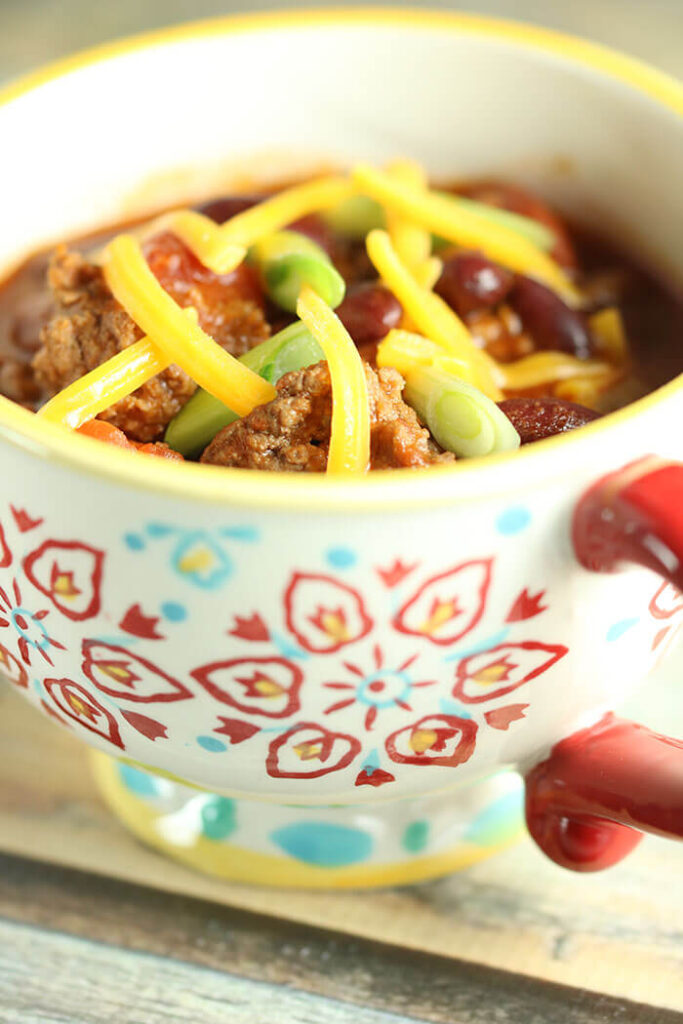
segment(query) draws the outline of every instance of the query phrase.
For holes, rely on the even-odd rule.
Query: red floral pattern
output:
[[[495,729],[503,731],[507,731],[512,723],[524,718],[524,712],[530,706],[524,702],[520,704],[514,704],[489,710],[484,713],[484,718],[488,725]]]
[[[665,581],[657,590],[650,601],[649,608],[650,614],[656,619],[668,619],[683,611],[683,593],[671,584]]]
[[[300,709],[299,693],[303,680],[303,673],[295,664],[281,657],[259,657],[253,658],[233,659],[211,663],[194,670],[191,674],[214,698],[243,712],[274,718],[287,717]]]
[[[139,638],[156,640],[165,639],[164,635],[159,632],[157,628],[160,620],[160,616],[145,615],[139,602],[129,607],[119,623],[119,628],[123,631]]]
[[[167,726],[154,719],[140,713],[122,709],[121,713],[123,718],[138,732],[153,742],[160,738],[167,738]]]
[[[541,581],[509,591],[497,579],[492,604],[484,621],[493,585],[494,558],[474,557],[431,576],[407,555],[358,567],[358,559],[329,559],[330,574],[296,571],[262,603],[239,604],[239,586],[233,592],[239,612],[228,603],[222,625],[224,653],[254,652],[259,656],[235,658],[218,658],[196,668],[185,660],[177,678],[137,651],[166,649],[164,642],[188,629],[187,620],[198,621],[197,610],[170,587],[162,599],[157,587],[132,585],[119,607],[108,609],[102,591],[105,571],[111,587],[121,569],[112,554],[76,540],[45,539],[50,522],[13,508],[0,522],[0,569],[8,570],[0,582],[0,670],[16,687],[27,690],[47,672],[41,704],[61,724],[87,731],[122,751],[125,740],[143,760],[141,742],[163,747],[168,737],[218,752],[246,743],[244,764],[262,764],[272,780],[314,780],[351,768],[346,783],[361,788],[399,787],[406,767],[458,767],[473,758],[480,737],[513,729],[524,719],[531,704],[506,702],[507,695],[548,672],[569,652],[566,646],[534,640],[517,641],[524,623],[546,612],[552,602]],[[50,625],[64,616],[77,623],[99,616],[98,624],[86,624],[76,642],[81,644],[83,679],[60,678],[63,645],[46,631],[47,601],[38,603],[32,587],[45,596],[58,612],[50,611]],[[683,611],[683,594],[663,583],[648,605],[656,644],[676,625],[675,616]],[[129,551],[143,550],[152,538],[174,532],[172,527],[150,522],[125,538]],[[455,673],[451,692],[472,714],[444,699],[448,673]],[[191,716],[175,704],[199,698]],[[61,623],[71,647],[78,631]],[[369,592],[356,585],[359,578],[367,581]]]
[[[512,623],[527,620],[538,615],[547,610],[548,606],[541,603],[545,595],[543,590],[536,594],[531,594],[527,588],[524,588],[517,597],[506,618],[506,623]]]
[[[339,732],[333,732],[315,723],[304,722],[297,724],[271,742],[266,763],[266,769],[270,778],[309,779],[317,778],[342,770],[350,765],[361,751],[361,744],[354,736]]]
[[[118,725],[113,715],[81,685],[67,678],[60,679],[44,679],[45,691],[50,699],[61,713],[87,730],[121,749],[125,749]]]
[[[218,716],[218,720],[221,724],[213,730],[217,734],[227,736],[231,745],[236,745],[250,739],[261,731],[259,726],[237,719],[232,719],[222,716]]]
[[[13,558],[12,553],[7,543],[4,528],[0,522],[0,569],[6,568],[11,566]]]
[[[270,640],[270,634],[268,629],[260,615],[255,612],[249,617],[243,617],[239,615],[235,615],[235,620],[233,628],[227,634],[238,638],[253,642],[266,641]]]
[[[144,704],[171,702],[190,699],[193,695],[185,685],[143,657],[134,654],[125,648],[95,640],[85,639],[82,646],[83,661],[82,666],[83,671],[99,690],[111,697]]]
[[[389,736],[386,741],[386,750],[391,760],[398,764],[424,766],[456,767],[466,762],[474,752],[478,727],[473,720],[451,715],[426,715],[413,724],[400,729]]]
[[[546,672],[568,653],[568,648],[562,645],[550,645],[533,641],[519,643],[505,643],[463,659],[456,669],[456,682],[452,695],[468,704],[483,703],[505,695],[517,689],[526,683]]]
[[[491,580],[493,558],[465,562],[447,571],[430,578],[420,586],[416,593],[403,604],[394,620],[394,626],[399,632],[425,638],[437,645],[452,645],[460,640],[475,627],[482,617]]]
[[[25,533],[37,528],[45,521],[42,517],[34,518],[24,509],[19,509],[10,504],[10,510],[17,527],[21,533]]]
[[[100,609],[100,595],[105,553],[82,542],[47,540],[24,559],[24,571],[28,580],[65,616],[74,621],[82,621],[96,616]]]
[[[329,576],[296,572],[293,576],[285,592],[284,601],[287,626],[302,647],[307,651],[318,654],[331,654],[367,635],[372,628],[373,623],[366,610],[362,597],[355,589]]]

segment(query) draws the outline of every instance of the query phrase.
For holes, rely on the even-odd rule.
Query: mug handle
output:
[[[578,871],[594,871],[616,864],[638,844],[644,831],[683,840],[683,743],[609,714],[597,723],[558,742],[546,760],[534,766],[526,776],[526,816],[529,833],[545,854],[560,865]],[[573,516],[572,537],[576,557],[586,569],[611,574],[632,563],[646,566],[683,591],[683,466],[651,456],[640,460],[596,482],[580,499]]]

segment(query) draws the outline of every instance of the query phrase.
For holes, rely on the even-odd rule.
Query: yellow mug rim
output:
[[[247,506],[338,512],[346,510],[393,510],[459,501],[476,494],[484,497],[519,484],[519,474],[505,473],[506,481],[496,479],[502,467],[513,461],[518,470],[535,468],[549,455],[552,478],[567,472],[565,460],[552,459],[555,451],[583,453],[598,435],[613,430],[683,390],[683,373],[649,395],[581,429],[581,437],[554,437],[512,454],[471,460],[450,468],[374,473],[361,481],[293,474],[257,473],[252,471],[167,462],[109,448],[103,461],[101,443],[46,422],[7,399],[0,397],[0,437],[51,461],[146,491],[157,491],[196,501]],[[26,75],[0,90],[0,107],[62,77],[125,54],[212,35],[231,35],[314,26],[395,26],[481,36],[511,42],[567,59],[630,86],[678,114],[683,116],[683,84],[644,63],[596,43],[535,26],[499,19],[446,11],[370,7],[267,12],[201,20],[136,35],[82,51]],[[479,475],[473,489],[472,475]]]

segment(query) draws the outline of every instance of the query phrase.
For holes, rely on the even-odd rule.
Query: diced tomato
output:
[[[178,452],[163,443],[152,443],[142,444],[130,441],[123,431],[111,424],[101,420],[96,419],[86,422],[77,431],[84,435],[124,449],[155,457],[176,461],[184,461],[183,456]]]

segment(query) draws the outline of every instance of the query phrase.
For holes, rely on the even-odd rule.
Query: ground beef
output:
[[[277,385],[278,395],[272,402],[256,408],[248,415],[221,430],[204,452],[201,462],[225,466],[278,471],[323,472],[327,463],[332,405],[331,383],[327,364],[322,362],[315,366],[285,375]],[[364,363],[368,386],[371,421],[371,469],[382,469],[425,466],[454,460],[454,456],[441,450],[432,439],[428,431],[421,426],[413,409],[402,400],[403,380],[395,370],[386,368],[376,372]]]
[[[60,245],[49,264],[48,281],[54,300],[54,313],[41,333],[41,347],[32,361],[37,380],[48,395],[52,395],[139,339],[142,333],[114,299],[106,285],[101,269],[76,252]],[[176,239],[166,242],[148,254],[150,265],[164,286],[182,306],[195,305],[200,323],[228,352],[240,354],[269,336],[269,328],[258,299],[250,293],[243,298],[244,289],[204,271]],[[100,418],[113,423],[135,441],[151,442],[161,437],[168,423],[195,391],[196,385],[184,371],[174,364],[102,414]]]

